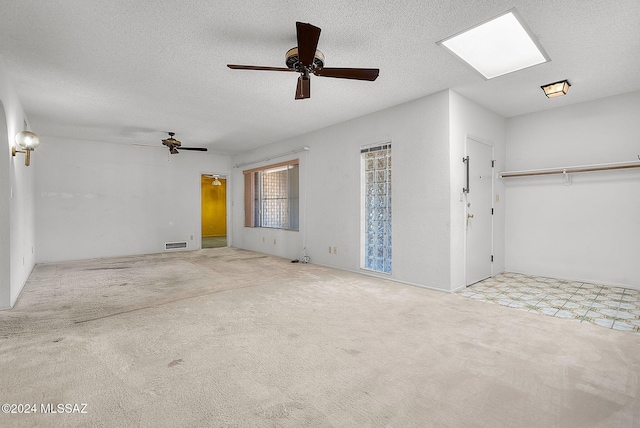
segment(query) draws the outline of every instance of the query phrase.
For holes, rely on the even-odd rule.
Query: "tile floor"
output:
[[[458,294],[478,300],[495,303],[505,306],[538,312],[545,315],[591,323],[604,327],[640,335],[640,291],[632,289],[563,280],[512,273],[504,273],[469,286]]]

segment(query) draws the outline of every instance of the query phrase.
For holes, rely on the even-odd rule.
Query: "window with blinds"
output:
[[[363,268],[379,272],[390,274],[392,269],[391,232],[392,219],[391,200],[391,143],[361,148],[362,165],[364,234],[363,263]]]
[[[245,187],[245,227],[254,227],[275,228],[293,230],[299,230],[299,159],[244,171]]]

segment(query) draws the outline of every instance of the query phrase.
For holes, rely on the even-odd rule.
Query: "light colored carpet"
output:
[[[0,414],[0,426],[20,426],[280,427],[640,427],[640,337],[595,326],[530,313],[370,277],[230,248],[36,266],[14,310],[0,312],[0,379],[2,403],[36,403],[38,414]],[[41,414],[41,404],[87,404],[86,414]]]

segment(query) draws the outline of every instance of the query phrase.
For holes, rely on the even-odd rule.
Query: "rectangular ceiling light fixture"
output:
[[[554,98],[560,96],[566,95],[571,85],[567,80],[557,82],[542,86],[541,87],[548,98]]]
[[[502,15],[457,34],[437,42],[476,70],[486,79],[490,79],[536,65],[550,61],[549,57],[513,8]]]

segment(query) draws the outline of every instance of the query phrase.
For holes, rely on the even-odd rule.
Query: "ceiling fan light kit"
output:
[[[298,46],[288,50],[285,55],[285,67],[252,66],[248,65],[226,64],[230,69],[296,72],[300,74],[296,88],[295,99],[305,99],[310,98],[310,75],[313,74],[317,76],[359,80],[375,81],[379,74],[379,69],[359,68],[342,68],[324,67],[325,57],[323,53],[317,49],[321,29],[307,23],[296,22],[297,38]]]
[[[174,138],[175,132],[168,132],[169,138],[162,140],[162,144],[168,147],[171,154],[177,154],[179,153],[178,149],[182,150],[199,151],[208,151],[208,148],[194,147],[182,147],[182,143]]]
[[[299,60],[298,47],[294,47],[289,50],[285,55],[285,63],[288,68],[293,69],[298,72],[302,72],[301,67]],[[320,50],[316,50],[314,55],[313,64],[313,68],[322,68],[324,65],[325,58],[324,54]]]

